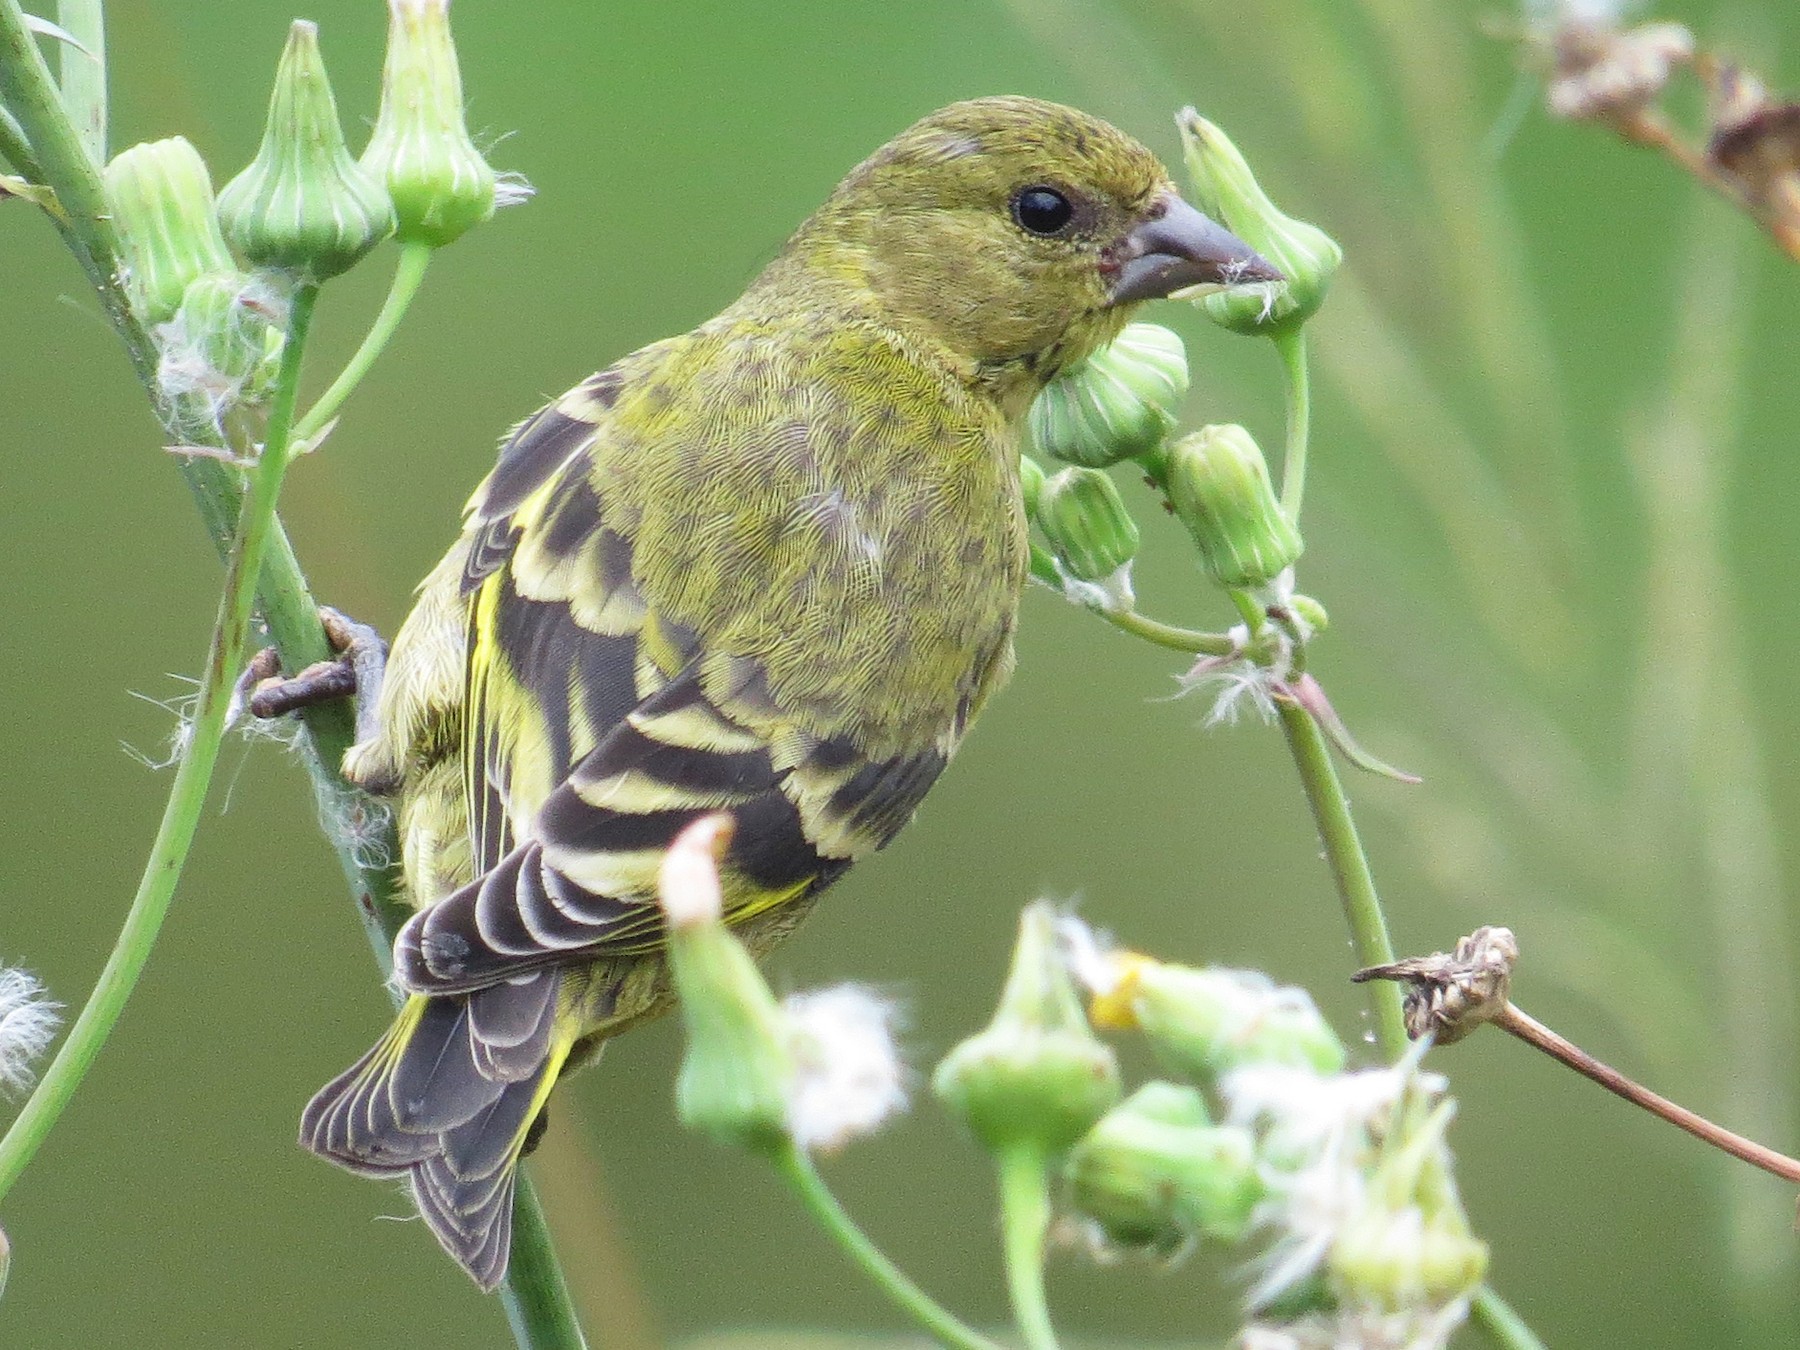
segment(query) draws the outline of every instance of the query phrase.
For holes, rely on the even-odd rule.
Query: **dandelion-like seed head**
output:
[[[903,1016],[898,1004],[866,986],[848,984],[791,995],[782,1002],[796,1069],[788,1099],[789,1130],[796,1144],[807,1151],[835,1151],[852,1140],[872,1133],[907,1107],[906,1068],[895,1037]]]
[[[36,1062],[48,1048],[60,1023],[60,1004],[48,998],[45,988],[34,974],[20,968],[0,967],[0,1094],[11,1096],[27,1092],[35,1082]]]

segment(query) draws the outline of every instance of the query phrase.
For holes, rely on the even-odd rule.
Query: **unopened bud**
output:
[[[1025,1149],[1043,1156],[1061,1153],[1081,1137],[1118,1099],[1120,1084],[1116,1057],[1090,1030],[1057,945],[1054,910],[1040,901],[1024,910],[1011,969],[994,1019],[986,1029],[956,1046],[937,1067],[931,1084],[936,1095],[961,1116],[987,1149],[996,1154]]]
[[[796,1069],[787,1023],[776,999],[745,948],[728,930],[722,916],[716,861],[730,841],[730,818],[712,815],[686,828],[671,847],[659,874],[659,895],[668,927],[667,949],[688,1037],[677,1083],[677,1109],[682,1122],[719,1140],[765,1153],[779,1146],[788,1138],[788,1105]]]
[[[1067,574],[1081,581],[1103,584],[1129,565],[1140,546],[1139,528],[1123,502],[1115,484],[1103,470],[1071,466],[1048,479],[1039,498],[1037,521]]]
[[[1228,424],[1205,427],[1179,441],[1171,450],[1166,474],[1171,505],[1195,541],[1214,580],[1230,589],[1256,589],[1267,585],[1294,564],[1304,550],[1300,534],[1277,499],[1262,452],[1243,426]]]
[[[381,185],[355,163],[346,149],[333,94],[318,45],[316,24],[298,19],[293,23],[277,71],[262,142],[256,158],[220,194],[220,214],[228,237],[241,256],[254,265],[290,273],[307,281],[320,282],[346,271],[393,231],[393,214]]]
[[[1304,990],[1277,986],[1258,972],[1216,968],[1201,969],[1165,963],[1133,953],[1113,954],[1120,977],[1115,987],[1095,1000],[1094,1016],[1098,1024],[1119,1029],[1140,1028],[1166,1065],[1189,1079],[1205,1083],[1246,1065],[1299,1067],[1324,1075],[1340,1071],[1345,1061],[1345,1047]]]
[[[1036,519],[1046,478],[1043,468],[1030,455],[1021,455],[1019,477],[1027,520]]]
[[[1263,1189],[1258,1174],[1253,1135],[1242,1127],[1212,1125],[1200,1094],[1192,1088],[1153,1081],[1107,1113],[1071,1151],[1065,1170],[1073,1208],[1096,1222],[1110,1243],[1169,1256],[1196,1237],[1210,1236],[1233,1242],[1242,1239]]]
[[[1031,444],[1043,454],[1073,464],[1099,468],[1156,451],[1176,425],[1178,411],[1190,384],[1184,346],[1178,335],[1159,325],[1139,323],[1128,325],[1116,340],[1046,385],[1033,402],[1026,421]]]
[[[1488,1247],[1462,1224],[1426,1216],[1418,1207],[1406,1206],[1396,1209],[1369,1207],[1352,1219],[1335,1238],[1329,1257],[1330,1274],[1341,1298],[1392,1312],[1439,1306],[1472,1293],[1487,1273]]]
[[[204,160],[185,138],[177,137],[131,146],[113,158],[104,171],[104,190],[119,243],[126,291],[135,314],[146,327],[167,321],[176,311],[190,283],[209,272],[232,271],[235,266],[221,234],[210,176]]]
[[[496,175],[469,136],[465,121],[460,71],[448,17],[449,0],[389,0],[390,18],[379,111],[372,137],[362,156],[362,165],[385,184],[397,215],[397,237],[403,242],[421,242],[436,247],[444,246],[493,216],[496,204]]]
[[[1221,129],[1187,107],[1176,118],[1199,208],[1222,223],[1276,267],[1284,279],[1272,292],[1261,292],[1259,287],[1236,288],[1203,296],[1198,303],[1213,321],[1236,333],[1265,335],[1303,323],[1319,307],[1342,258],[1341,247],[1318,227],[1283,214],[1264,193],[1241,154]]]

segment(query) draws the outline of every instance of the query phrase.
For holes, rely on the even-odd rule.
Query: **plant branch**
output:
[[[1057,1341],[1048,1309],[1044,1281],[1045,1242],[1050,1218],[1050,1202],[1046,1159],[1031,1147],[1014,1147],[1001,1153],[998,1160],[1005,1261],[1009,1293],[1023,1342],[1029,1350],[1057,1350]]]
[[[1651,1113],[1729,1155],[1791,1183],[1800,1184],[1800,1161],[1720,1126],[1702,1116],[1648,1089],[1591,1055],[1509,1002],[1490,1017],[1491,1022],[1623,1099]]]
[[[1297,523],[1300,516],[1305,487],[1310,425],[1310,381],[1305,326],[1294,326],[1278,330],[1273,340],[1283,365],[1286,414],[1286,436],[1282,472],[1280,504],[1291,521]]]
[[[401,321],[418,289],[434,251],[432,244],[415,241],[403,242],[390,289],[374,322],[358,348],[333,383],[301,419],[296,428],[295,439],[297,444],[310,442],[331,420],[377,359]]]
[[[931,1298],[877,1248],[839,1203],[805,1152],[789,1141],[771,1156],[771,1162],[815,1219],[888,1298],[942,1344],[960,1350],[1000,1350],[996,1343],[976,1332]]]
[[[1235,655],[1239,646],[1229,635],[1182,628],[1157,621],[1134,611],[1118,611],[1094,608],[1093,612],[1117,628],[1159,646],[1191,654],[1215,656]]]
[[[1278,706],[1279,717],[1316,824],[1349,929],[1359,967],[1389,965],[1395,959],[1384,916],[1366,856],[1351,816],[1349,804],[1323,736],[1314,718],[1302,708],[1282,701]],[[1400,990],[1389,983],[1372,985],[1377,1037],[1384,1056],[1391,1061],[1401,1058],[1409,1045]]]
[[[507,1279],[500,1294],[516,1344],[529,1350],[586,1350],[587,1345],[541,1206],[533,1188],[521,1172],[515,1188],[512,1246]]]
[[[97,165],[105,165],[108,115],[104,12],[103,0],[57,0],[58,24],[80,44],[80,49],[63,43],[59,56],[60,88],[63,105],[90,160]]]
[[[287,461],[286,449],[304,347],[317,290],[309,286],[295,296],[271,410],[268,437],[245,494],[194,715],[157,835],[127,918],[96,986],[47,1072],[0,1143],[0,1197],[15,1182],[57,1120],[116,1023],[149,956],[172,899],[203,808],[227,724],[233,687],[244,662],[261,559],[273,526],[275,506]]]

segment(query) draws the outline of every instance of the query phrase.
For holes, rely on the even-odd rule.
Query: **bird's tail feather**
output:
[[[512,1199],[516,1167],[530,1131],[568,1055],[572,1038],[557,1028],[559,972],[547,971],[462,996],[411,995],[385,1036],[353,1066],[318,1092],[302,1113],[301,1146],[355,1172],[379,1176],[409,1174],[420,1211],[442,1246],[484,1290],[496,1287],[505,1274],[510,1247]]]

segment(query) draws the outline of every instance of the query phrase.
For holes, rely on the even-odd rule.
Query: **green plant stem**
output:
[[[1016,1146],[1001,1153],[998,1160],[1005,1261],[1009,1293],[1021,1336],[1028,1350],[1057,1350],[1057,1341],[1049,1314],[1044,1279],[1045,1242],[1050,1220],[1048,1161],[1034,1148]]]
[[[1476,1318],[1496,1343],[1508,1350],[1546,1350],[1545,1345],[1510,1305],[1490,1287],[1484,1286],[1473,1295],[1471,1307]]]
[[[973,1330],[929,1296],[880,1251],[843,1208],[804,1151],[789,1141],[771,1156],[771,1163],[812,1215],[858,1267],[900,1308],[940,1343],[962,1350],[1000,1350],[996,1343]]]
[[[1351,935],[1354,954],[1358,967],[1390,964],[1395,960],[1386,922],[1348,802],[1325,739],[1313,717],[1299,706],[1279,704],[1279,717],[1320,836]],[[1402,992],[1398,986],[1384,981],[1385,987],[1371,987],[1378,1041],[1383,1054],[1390,1062],[1399,1059],[1410,1045],[1404,1022]]]
[[[1310,424],[1310,384],[1305,327],[1301,325],[1280,330],[1273,339],[1283,366],[1286,413],[1286,435],[1280,503],[1291,521],[1298,523],[1304,496]]]
[[[1190,654],[1221,656],[1232,655],[1237,649],[1237,644],[1227,635],[1183,628],[1156,621],[1134,611],[1114,611],[1095,609],[1095,614],[1114,626],[1154,644]]]
[[[259,570],[274,521],[275,506],[287,461],[286,448],[305,343],[317,290],[303,288],[293,300],[284,352],[272,402],[267,439],[245,494],[194,715],[157,835],[129,913],[93,992],[44,1077],[0,1143],[0,1197],[8,1191],[50,1131],[114,1027],[149,956],[173,896],[203,808],[225,730],[234,682],[244,663]]]
[[[327,390],[298,422],[295,433],[296,443],[307,443],[328,424],[380,355],[405,314],[421,283],[434,250],[431,245],[416,241],[401,244],[394,276],[380,311],[359,347]]]
[[[512,1246],[507,1280],[500,1294],[517,1345],[535,1350],[586,1350],[587,1343],[576,1316],[573,1303],[538,1197],[522,1173],[515,1186]]]
[[[16,119],[0,105],[0,157],[19,175],[34,183],[38,181],[41,172],[22,129]]]
[[[83,51],[63,44],[59,55],[60,87],[63,105],[91,162],[104,166],[106,159],[108,113],[103,0],[57,0],[57,20],[59,25],[82,45]]]
[[[1350,812],[1349,803],[1317,722],[1303,709],[1286,703],[1279,705],[1279,716],[1316,823],[1351,934],[1356,960],[1360,966],[1391,964],[1393,949],[1370,869]],[[1485,1286],[1478,1290],[1471,1304],[1473,1314],[1499,1345],[1511,1350],[1543,1350],[1543,1346],[1520,1317],[1495,1291]],[[1390,1063],[1405,1054],[1410,1042],[1405,1028],[1401,987],[1388,983],[1386,989],[1372,989],[1378,1044]]]

